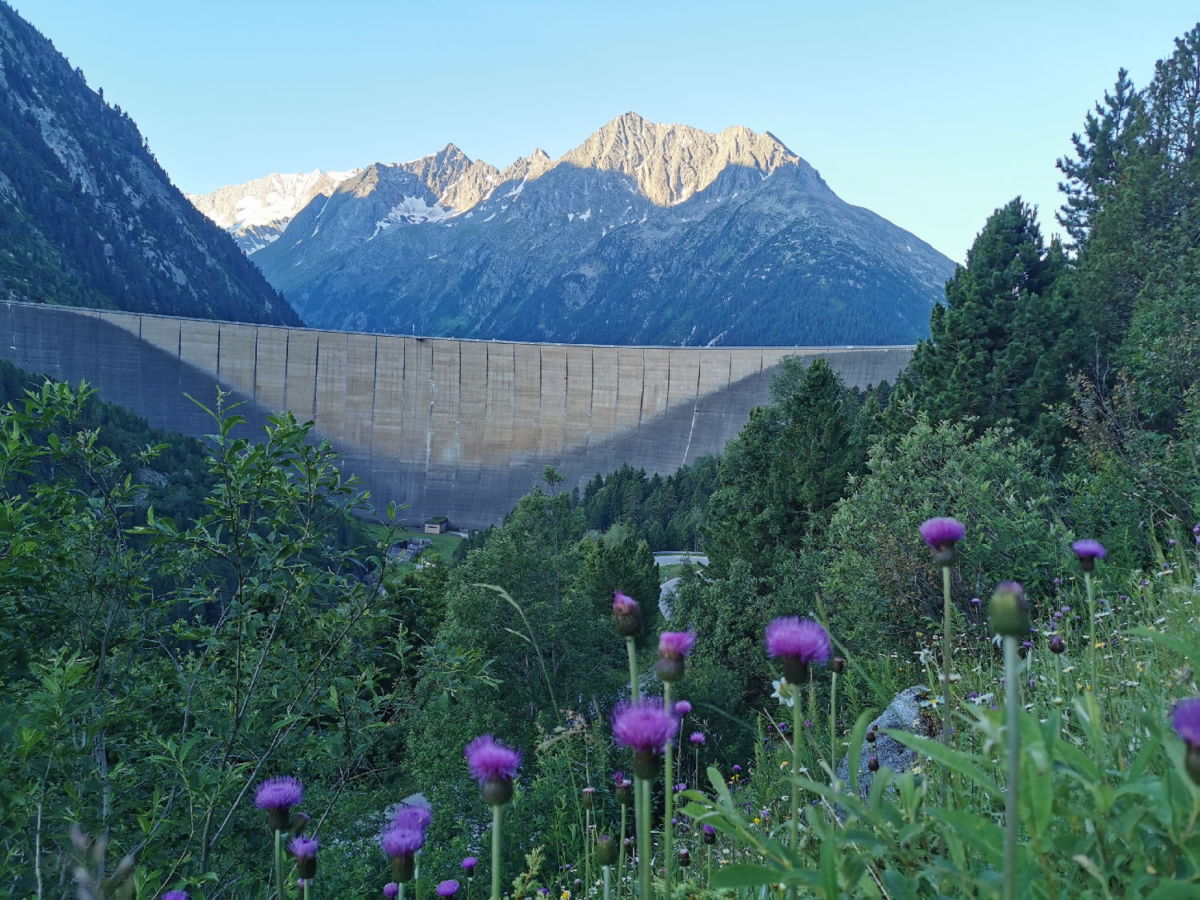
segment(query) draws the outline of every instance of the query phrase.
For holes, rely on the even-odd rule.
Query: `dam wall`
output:
[[[669,348],[516,343],[333,332],[7,302],[0,304],[0,356],[27,370],[72,383],[87,380],[107,400],[133,410],[157,427],[202,437],[214,431],[214,421],[184,394],[212,406],[218,385],[231,392],[254,435],[274,412],[289,410],[302,421],[313,420],[315,436],[330,439],[343,455],[344,470],[361,478],[379,507],[392,500],[410,507],[403,517],[413,521],[433,515],[447,515],[456,528],[479,528],[498,522],[538,481],[545,466],[554,465],[572,488],[626,463],[663,475],[698,457],[718,453],[746,422],[752,407],[766,403],[773,373],[783,357],[825,358],[848,384],[861,387],[896,378],[911,357],[912,348]]]

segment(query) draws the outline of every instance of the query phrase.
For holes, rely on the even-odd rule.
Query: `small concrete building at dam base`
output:
[[[417,522],[445,515],[453,528],[478,528],[499,522],[553,465],[573,488],[625,464],[665,475],[701,456],[717,454],[747,421],[751,409],[768,401],[772,376],[783,357],[825,358],[847,384],[860,387],[895,380],[911,358],[913,347],[798,348],[648,347],[547,344],[409,337],[288,328],[11,302],[0,303],[1,355],[21,368],[74,384],[87,380],[104,399],[134,411],[159,428],[197,436],[213,433],[213,420],[184,394],[211,406],[219,386],[232,393],[248,423],[242,435],[253,438],[274,412],[289,410],[342,452],[344,472],[358,476],[379,508],[391,500],[409,508],[401,517]]]

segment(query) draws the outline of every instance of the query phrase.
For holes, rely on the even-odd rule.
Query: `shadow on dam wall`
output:
[[[219,384],[248,421],[240,435],[256,437],[272,412],[289,408],[301,421],[314,420],[314,436],[329,439],[342,454],[344,471],[359,476],[379,507],[392,500],[409,506],[409,520],[445,514],[456,527],[474,528],[496,523],[539,481],[545,466],[554,465],[572,488],[625,463],[664,475],[699,457],[717,453],[746,423],[750,410],[768,400],[770,381],[780,360],[786,356],[825,357],[847,383],[859,387],[894,379],[911,358],[912,348],[653,348],[468,341],[320,331],[6,302],[0,304],[0,356],[27,370],[74,384],[86,379],[107,400],[129,408],[160,428],[200,437],[214,432],[215,422],[183,394],[212,406]]]

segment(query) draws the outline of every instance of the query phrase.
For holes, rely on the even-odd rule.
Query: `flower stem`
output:
[[[603,900],[610,900],[611,880],[611,866],[607,865],[603,865]]]
[[[1089,611],[1089,650],[1090,672],[1090,689],[1095,693],[1098,688],[1097,684],[1096,633],[1096,618],[1097,612],[1095,598],[1094,586],[1091,573],[1085,571],[1084,575]]]
[[[626,858],[625,846],[627,818],[627,804],[621,804],[620,809],[620,837],[619,848],[618,871],[619,876],[618,887],[619,896],[621,892],[621,885],[624,883]]]
[[[284,900],[283,870],[282,851],[282,831],[276,829],[274,833],[274,862],[275,878],[278,895],[279,900]]]
[[[953,709],[951,687],[953,631],[951,589],[951,566],[942,566],[943,598],[943,630],[942,634],[943,664],[942,670],[943,708],[942,742],[948,747],[951,742],[951,731],[950,720]],[[949,769],[945,766],[940,766],[941,796],[942,806],[946,807],[948,803],[949,781]]]
[[[592,811],[589,809],[585,809],[585,827],[584,840],[585,862],[585,882],[590,888],[592,884],[592,827],[591,823]]]
[[[501,818],[502,806],[498,804],[493,806],[492,851],[491,894],[492,900],[500,900],[501,894]]]
[[[1004,636],[1004,671],[1006,699],[1005,703],[1007,738],[1008,768],[1006,807],[1006,834],[1004,854],[1003,897],[1007,900],[1016,900],[1016,857],[1019,822],[1020,728],[1019,723],[1020,701],[1020,688],[1018,676],[1018,645],[1016,636]]]
[[[674,738],[666,744],[664,759],[664,815],[663,819],[664,851],[664,895],[669,899],[672,876],[673,850],[673,804],[674,784],[671,780],[673,772],[673,760]],[[664,709],[669,715],[673,715],[673,707],[671,701],[671,682],[663,682],[663,695]]]
[[[398,887],[398,900],[405,900],[406,894],[406,882],[399,882]]]
[[[649,780],[635,776],[635,799],[640,801],[637,811],[638,866],[639,870],[639,900],[651,900],[650,858],[651,859],[650,811],[651,793]]]
[[[792,717],[792,738],[791,791],[790,799],[791,803],[790,844],[793,854],[798,853],[799,833],[799,814],[800,794],[798,785],[796,781],[800,764],[800,739],[802,724],[802,709],[799,685],[791,686],[793,694]]]
[[[640,699],[635,639],[632,635],[625,637],[629,666],[631,693],[631,699],[636,704]]]
[[[303,884],[303,895],[302,893],[303,900],[310,900],[310,879],[306,878]]]
[[[836,779],[836,774],[838,767],[838,758],[839,754],[837,749],[836,728],[837,689],[839,676],[835,668],[831,674],[831,687],[829,721],[830,743],[830,766],[833,773],[832,777]]]

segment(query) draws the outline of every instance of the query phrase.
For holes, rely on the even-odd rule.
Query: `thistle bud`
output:
[[[870,743],[873,744],[876,742],[877,738],[876,732],[872,729],[867,731],[865,735],[865,739]]]
[[[406,854],[393,857],[393,880],[400,884],[406,884],[413,879],[415,870],[414,859],[411,854]]]
[[[702,826],[702,835],[704,844],[712,845],[716,843],[716,831],[713,825],[706,824]]]
[[[506,804],[511,800],[514,792],[513,782],[511,778],[495,777],[489,777],[482,783],[481,794],[482,798],[485,803],[492,806],[498,806]]]
[[[640,607],[637,601],[619,591],[614,591],[612,608],[615,628],[618,635],[624,637],[636,636],[641,630],[642,626],[642,617]]]
[[[834,673],[839,674],[843,673],[846,665],[846,661],[845,658],[838,656],[834,656],[831,662],[831,668]]]
[[[591,810],[594,806],[594,802],[595,788],[589,787],[585,787],[581,790],[582,800],[582,805],[585,810]]]
[[[1023,588],[1019,583],[1009,581],[998,585],[989,604],[989,617],[992,630],[997,634],[1007,637],[1021,637],[1029,632],[1029,609]]]
[[[682,868],[689,867],[691,863],[690,854],[686,848],[681,848],[678,852],[677,856],[678,860],[678,865]]]
[[[1200,747],[1189,745],[1185,754],[1185,769],[1195,785],[1200,785]]]
[[[660,655],[656,663],[655,672],[659,679],[664,682],[675,682],[682,679],[684,672],[684,660],[682,656],[668,656]]]
[[[627,807],[633,805],[632,781],[623,777],[615,782],[615,796],[618,803],[622,806]]]
[[[661,755],[650,751],[639,750],[634,752],[634,763],[633,768],[636,776],[645,780],[654,780],[661,769]]]
[[[872,772],[876,772],[880,767],[880,763],[878,757],[874,756],[871,756],[868,761],[868,769]]]
[[[617,862],[619,854],[619,848],[617,843],[611,835],[607,834],[602,834],[597,840],[595,847],[595,856],[598,863],[602,866],[611,866]]]
[[[1052,653],[1059,654],[1063,653],[1065,650],[1065,643],[1061,637],[1057,635],[1051,637],[1049,644],[1049,648]]]

